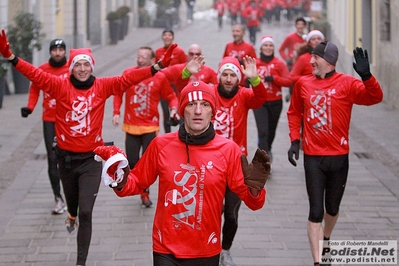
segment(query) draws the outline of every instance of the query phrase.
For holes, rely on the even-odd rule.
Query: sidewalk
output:
[[[19,108],[26,105],[27,95],[6,95],[0,112],[0,266],[74,265],[76,257],[76,236],[68,236],[64,227],[65,214],[56,217],[49,212],[54,204],[47,174],[47,164],[42,136],[41,106],[37,106],[34,112],[26,120],[20,117]],[[351,145],[349,178],[345,194],[341,205],[340,216],[332,238],[339,240],[367,239],[384,240],[399,240],[399,181],[399,141],[396,136],[399,122],[399,111],[390,109],[384,103],[376,106],[354,108],[350,138]],[[288,106],[285,102],[273,148],[273,173],[267,183],[267,202],[261,210],[253,212],[243,204],[239,214],[239,228],[231,252],[236,264],[241,266],[268,265],[312,265],[306,230],[308,206],[301,155],[298,167],[291,166],[286,159],[289,145],[286,111]],[[87,262],[87,266],[124,265],[152,265],[152,222],[155,208],[141,209],[139,197],[119,198],[108,188],[101,184],[99,194],[94,208],[92,241]],[[98,77],[121,74],[126,67],[136,65],[136,51],[141,46],[150,46],[155,49],[161,46],[161,33],[163,29],[139,28],[131,31],[124,40],[113,46],[102,47],[93,51],[96,62],[94,75]],[[223,53],[225,44],[232,40],[230,26],[226,20],[222,31],[217,31],[217,21],[202,19],[175,31],[175,40],[185,51],[191,43],[201,44],[208,65],[216,69]],[[112,110],[112,97],[106,104],[103,135],[106,141],[113,140],[118,147],[124,148],[124,133],[111,124]],[[280,25],[263,25],[258,41],[262,35],[272,35],[278,45],[288,32],[293,31],[292,23],[282,21]],[[252,112],[250,112],[248,130],[249,158],[253,156],[257,142],[256,127]],[[151,187],[151,199],[155,204],[157,195],[157,183]]]

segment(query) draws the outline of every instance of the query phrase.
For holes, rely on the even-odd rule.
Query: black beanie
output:
[[[60,39],[55,39],[51,41],[49,47],[50,53],[53,49],[57,48],[61,48],[66,49],[66,45],[64,40]]]
[[[321,57],[327,61],[329,63],[335,66],[338,59],[338,56],[339,54],[337,46],[331,42],[322,42],[319,44],[313,49],[312,54],[315,54]]]

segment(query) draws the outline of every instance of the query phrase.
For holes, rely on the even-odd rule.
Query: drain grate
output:
[[[45,160],[47,159],[47,155],[45,154],[34,154],[32,159],[35,160]]]
[[[355,155],[360,159],[371,159],[372,157],[369,153],[365,152],[354,152]]]

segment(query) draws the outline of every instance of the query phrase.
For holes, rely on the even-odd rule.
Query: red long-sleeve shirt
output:
[[[267,93],[263,83],[261,81],[260,84],[252,87],[252,89],[240,86],[239,90],[235,96],[231,98],[225,98],[220,95],[217,90],[217,83],[214,87],[216,91],[216,96],[217,100],[216,107],[217,108],[213,123],[216,133],[224,137],[232,140],[238,144],[244,154],[248,156],[247,141],[247,119],[249,110],[258,108],[267,100]]]
[[[300,78],[295,84],[289,108],[287,113],[290,133],[290,140],[292,141],[301,139],[300,129],[303,120],[303,132],[302,143],[304,153],[308,155],[343,155],[349,153],[349,130],[351,114],[353,104],[366,105],[372,105],[381,102],[383,97],[383,93],[379,84],[373,76],[364,82],[349,75],[339,73],[335,73],[331,76],[324,79],[317,78],[313,75]]]
[[[254,48],[251,44],[244,41],[240,43],[229,42],[226,46],[225,49],[223,56],[223,58],[228,56],[229,57],[233,57],[237,58],[242,59],[247,55],[254,58],[257,58],[256,53]]]
[[[259,26],[260,22],[259,20],[263,15],[263,13],[260,8],[256,7],[249,6],[242,12],[242,16],[246,18],[246,23],[247,27],[254,27]]]
[[[42,113],[42,120],[48,122],[54,122],[55,118],[56,100],[49,94],[43,92]],[[68,78],[70,74],[67,63],[60,67],[54,67],[49,64],[49,61],[39,66],[39,68],[46,72],[62,78]],[[33,83],[32,82],[29,92],[27,107],[28,108],[33,111],[38,101],[40,93],[40,87]]]
[[[214,5],[214,7],[213,7],[217,12],[218,16],[222,16],[224,15],[225,7],[225,3],[222,1],[217,1]]]
[[[125,101],[124,124],[138,126],[159,126],[159,118],[158,105],[161,98],[165,99],[168,103],[170,108],[178,108],[178,100],[176,95],[170,86],[165,76],[160,72],[154,76],[144,80],[136,84],[125,91]],[[120,108],[122,104],[122,94],[116,94],[113,100],[114,112],[113,110],[114,115],[120,114]],[[137,66],[136,69],[140,69]]]
[[[289,59],[289,58],[293,60],[295,55],[295,52],[298,46],[303,43],[306,42],[297,32],[292,32],[294,33],[289,34],[284,40],[279,49],[279,53],[281,57],[285,60]]]
[[[57,145],[62,149],[67,151],[80,153],[93,151],[98,146],[103,145],[102,130],[102,125],[104,114],[104,108],[106,100],[109,96],[122,92],[133,85],[143,80],[152,76],[150,67],[139,69],[129,68],[125,70],[121,76],[99,78],[95,78],[93,85],[88,89],[78,89],[74,87],[69,79],[61,78],[45,72],[37,68],[20,58],[15,68],[30,80],[38,85],[44,92],[48,93],[56,99],[57,103],[55,125],[57,141]]]
[[[281,100],[282,98],[282,87],[289,87],[292,83],[289,73],[288,69],[284,62],[275,56],[270,62],[266,62],[258,58],[256,63],[259,77],[260,77],[266,89],[267,93],[267,102]],[[273,76],[274,78],[273,82],[268,82],[263,79],[267,76]]]
[[[184,51],[184,50],[178,46],[176,47],[175,47],[172,53],[172,59],[169,65],[170,66],[177,64],[184,63],[188,62],[187,61],[187,56]],[[168,47],[159,47],[155,52],[155,59],[157,63],[162,58],[166,51],[167,51]]]
[[[262,189],[257,197],[253,197],[244,183],[244,179],[240,161],[241,151],[235,143],[217,135],[205,145],[187,145],[179,139],[178,132],[167,134],[161,135],[152,140],[148,148],[136,165],[130,172],[127,183],[121,191],[114,190],[117,195],[123,197],[142,193],[143,189],[150,187],[158,179],[158,200],[154,219],[152,236],[154,252],[173,255],[178,258],[195,258],[215,256],[221,252],[221,216],[225,191],[227,186],[252,210],[260,209],[265,202],[266,190]]]
[[[290,73],[290,77],[293,83],[297,82],[302,76],[311,75],[312,73],[312,66],[310,63],[311,56],[310,52],[303,53],[305,54],[300,55],[296,62],[295,62],[293,67]]]

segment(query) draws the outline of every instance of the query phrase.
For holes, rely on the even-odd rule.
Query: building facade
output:
[[[399,43],[399,33],[393,30],[399,25],[399,2],[394,0],[327,0],[326,4],[327,18],[329,23],[330,33],[330,39],[339,46],[340,55],[338,63],[339,69],[346,73],[356,75],[352,67],[353,57],[353,49],[358,46],[368,50],[371,66],[372,73],[376,76],[380,83],[384,92],[384,101],[390,106],[394,108],[399,108],[399,75],[396,73],[399,69],[399,55],[398,51]]]

